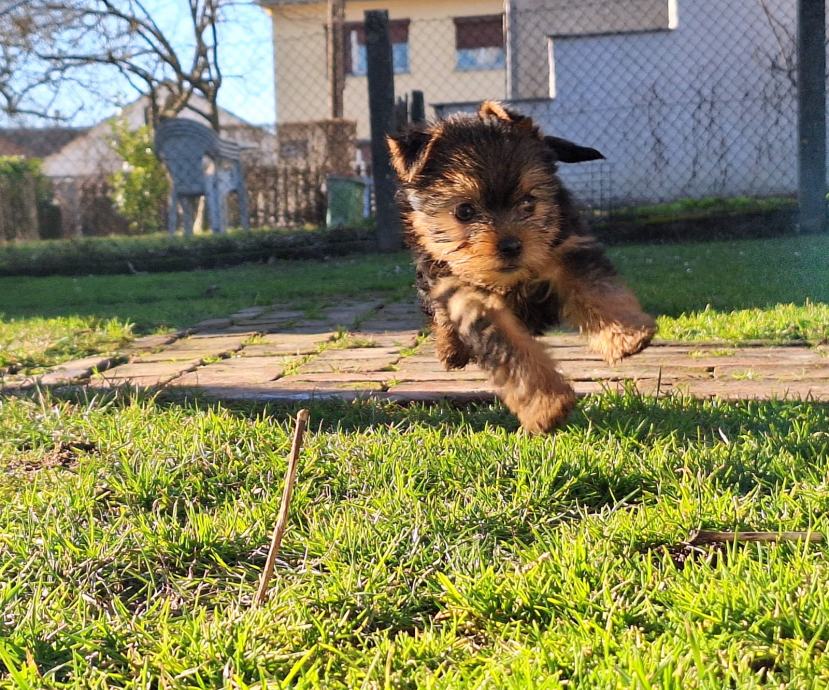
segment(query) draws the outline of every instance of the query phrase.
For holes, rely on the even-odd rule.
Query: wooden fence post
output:
[[[378,245],[381,251],[396,251],[402,247],[400,216],[394,199],[395,181],[386,144],[386,135],[392,132],[395,111],[393,59],[389,28],[388,12],[384,10],[365,11],[365,27],[367,58],[368,93],[370,116],[372,166],[375,194]]]
[[[799,232],[823,232],[826,228],[826,191],[827,187],[826,146],[826,96],[825,73],[826,64],[825,51],[826,24],[825,19],[825,0],[798,0],[797,17],[798,152],[798,178]]]

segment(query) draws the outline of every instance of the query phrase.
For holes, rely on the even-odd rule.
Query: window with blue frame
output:
[[[454,19],[456,34],[456,69],[463,71],[505,69],[505,57],[503,23],[503,14],[482,16],[460,17]]]
[[[344,28],[345,62],[346,73],[355,76],[365,76],[367,72],[367,55],[364,26],[362,23],[347,23]],[[409,43],[408,35],[409,23],[408,19],[390,20],[389,27],[393,57],[393,67],[396,74],[406,73],[410,72]]]

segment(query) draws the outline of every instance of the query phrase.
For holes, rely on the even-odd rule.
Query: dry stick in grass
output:
[[[824,542],[823,534],[805,531],[786,531],[782,532],[760,531],[748,531],[744,532],[734,531],[719,531],[699,530],[691,533],[686,543],[695,546],[714,543],[747,542],[767,543],[789,541],[795,541]]]
[[[285,482],[279,514],[273,532],[270,546],[264,570],[260,579],[259,587],[254,602],[255,607],[262,604],[267,600],[267,591],[273,572],[275,562],[287,524],[290,504],[298,466],[298,461],[304,434],[309,418],[309,412],[306,408],[297,413],[296,424],[286,472]]]

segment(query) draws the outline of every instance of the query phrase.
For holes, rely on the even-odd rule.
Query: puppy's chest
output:
[[[551,283],[544,281],[536,281],[519,285],[504,296],[511,310],[525,325],[533,334],[539,335],[549,328],[559,323],[560,305],[560,299]]]

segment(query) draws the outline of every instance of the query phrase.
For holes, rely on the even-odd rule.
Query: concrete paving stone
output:
[[[714,381],[683,381],[675,385],[676,389],[686,394],[696,397],[715,397],[727,400],[761,399],[765,400],[776,399],[808,400],[822,402],[829,402],[829,382],[823,381],[728,381],[716,380]]]
[[[314,384],[323,383],[328,383],[335,384],[346,383],[350,384],[363,382],[382,383],[394,379],[397,372],[358,372],[339,372],[305,373],[301,372],[284,377],[277,382],[277,385],[281,387],[290,387],[300,383]]]
[[[486,373],[476,367],[470,367],[466,369],[460,370],[447,371],[443,369],[413,368],[400,368],[395,371],[391,372],[392,378],[397,381],[404,382],[427,381],[456,381],[460,382],[465,381],[485,381],[489,378]]]
[[[255,306],[253,307],[245,308],[231,314],[229,318],[235,321],[254,318],[267,310],[267,308],[263,306]]]
[[[373,342],[376,347],[410,347],[414,345],[419,334],[418,330],[411,329],[399,331],[394,331],[372,332],[360,329],[352,332],[353,336]]]
[[[204,320],[194,325],[193,330],[197,332],[212,331],[224,329],[233,325],[232,319],[228,318],[214,318]]]
[[[394,347],[380,347],[338,348],[334,347],[320,353],[316,360],[329,361],[385,359],[398,359],[400,356],[400,348]]]
[[[134,352],[152,350],[171,344],[179,338],[178,333],[171,333],[167,334],[159,334],[140,337],[135,339],[129,343],[123,348],[122,352],[126,354],[131,354]]]
[[[335,334],[329,330],[328,332],[309,334],[266,334],[259,337],[251,344],[246,345],[237,353],[243,357],[255,357],[270,356],[280,354],[300,355],[313,353],[317,351],[321,345],[331,340]]]
[[[303,320],[305,317],[305,311],[285,309],[283,310],[273,310],[263,311],[253,316],[246,318],[235,319],[236,323],[240,324],[261,322],[270,323],[286,322]]]
[[[274,327],[269,327],[261,329],[264,333],[310,334],[317,334],[328,333],[336,330],[337,325],[326,320],[309,320],[290,326],[282,328]]]
[[[102,371],[107,369],[113,362],[109,357],[93,356],[63,363],[52,368],[36,378],[41,385],[49,386],[62,385],[88,378],[94,370]]]
[[[115,367],[93,376],[89,383],[99,382],[114,382],[120,385],[131,382],[143,385],[162,385],[173,378],[198,365],[200,360],[194,359],[189,361],[165,362],[133,362]]]
[[[804,380],[826,382],[829,378],[829,366],[825,363],[811,363],[805,366],[799,363],[778,365],[770,364],[754,364],[749,366],[739,365],[727,365],[715,367],[712,376],[717,379],[792,380]]]
[[[260,357],[258,358],[232,358],[199,367],[192,371],[187,372],[169,381],[170,386],[203,386],[260,384],[277,378],[281,376],[287,363],[294,359],[290,357]]]
[[[234,387],[210,386],[191,391],[202,397],[219,400],[230,401],[242,401],[268,403],[280,403],[285,404],[297,402],[310,402],[322,400],[335,400],[348,402],[367,399],[384,399],[388,396],[382,391],[364,389],[356,390],[337,388],[326,389],[322,388],[296,388],[298,389],[261,387],[254,386]]]
[[[485,401],[494,399],[495,395],[491,387],[484,383],[449,381],[427,381],[402,383],[389,387],[388,394],[390,400],[401,402],[406,401],[417,401],[428,402],[449,399],[460,401]]]
[[[360,372],[370,372],[385,371],[390,367],[394,366],[394,359],[385,358],[375,359],[354,359],[324,360],[319,357],[315,357],[309,362],[301,366],[298,370],[298,374],[323,373],[330,373],[337,372],[341,373]]]
[[[212,357],[217,357],[229,353],[234,352],[242,347],[247,337],[241,335],[219,336],[194,335],[177,341],[169,347],[154,352],[139,355],[132,361],[143,362],[183,361],[194,359],[199,360]]]

